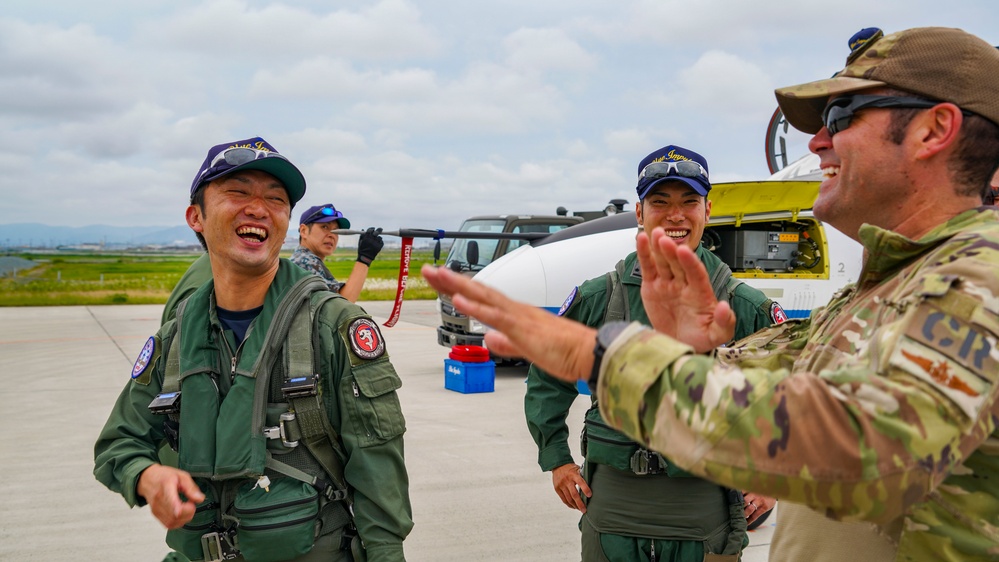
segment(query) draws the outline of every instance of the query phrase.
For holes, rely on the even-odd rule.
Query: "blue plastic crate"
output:
[[[495,377],[495,363],[491,361],[476,363],[455,361],[451,359],[445,359],[445,376],[444,385],[446,389],[464,393],[481,393],[494,391]]]

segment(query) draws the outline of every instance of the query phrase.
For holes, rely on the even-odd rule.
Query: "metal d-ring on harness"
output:
[[[323,494],[328,501],[351,501],[344,476],[343,460],[346,456],[342,448],[338,434],[329,422],[322,400],[320,378],[314,367],[315,355],[313,332],[314,314],[329,298],[338,298],[334,293],[319,298],[317,302],[311,304],[307,301],[300,306],[291,321],[287,336],[288,378],[280,385],[283,397],[291,406],[290,410],[279,415],[279,426],[263,428],[264,436],[270,439],[280,439],[284,447],[293,448],[303,443],[332,481],[332,486],[324,480],[276,460],[273,455],[268,454],[266,466],[277,472],[310,484]]]

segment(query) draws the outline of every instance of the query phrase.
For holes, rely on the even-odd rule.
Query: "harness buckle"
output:
[[[201,542],[204,558],[204,562],[221,562],[227,560],[232,560],[238,558],[240,554],[237,549],[233,546],[229,536],[232,532],[223,531],[222,533],[216,532],[207,533],[201,536]]]
[[[170,392],[157,394],[155,398],[148,404],[148,409],[154,414],[160,414],[165,415],[174,414],[178,414],[180,405],[181,391]]]
[[[283,395],[287,398],[314,396],[318,393],[318,383],[319,377],[317,373],[310,377],[308,376],[297,377],[285,380],[281,387]]]
[[[263,427],[263,435],[268,439],[280,439],[283,446],[289,448],[294,448],[298,446],[299,440],[291,441],[288,438],[289,432],[287,424],[296,420],[296,414],[293,412],[282,412],[279,417],[279,426]]]
[[[633,473],[637,475],[653,475],[667,472],[668,463],[663,456],[656,452],[643,449],[638,449],[632,456],[630,460],[630,466]]]
[[[317,479],[315,486],[325,498],[328,502],[343,501],[348,498],[348,493],[346,489],[338,489],[336,485],[324,479]]]

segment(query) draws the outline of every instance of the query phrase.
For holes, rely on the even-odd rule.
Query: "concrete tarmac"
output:
[[[93,444],[118,394],[129,379],[130,369],[145,340],[158,329],[162,305],[0,308],[0,499],[0,562],[99,560],[111,562],[160,561],[167,552],[163,529],[147,508],[130,510],[120,496],[107,490],[93,478]],[[463,394],[445,389],[443,363],[449,350],[437,345],[435,330],[439,319],[433,301],[406,301],[399,324],[382,330],[393,362],[403,381],[400,396],[407,421],[406,448],[415,526],[404,546],[409,562],[488,561],[550,561],[579,560],[578,513],[563,506],[552,489],[550,474],[541,472],[536,462],[537,452],[523,418],[524,367],[498,368],[494,393]],[[773,514],[763,527],[751,533],[751,544],[744,554],[744,562],[765,562],[775,519]],[[570,435],[578,437],[589,397],[577,399],[569,416]],[[388,316],[392,302],[361,303],[380,324]],[[578,460],[578,439],[569,440]]]

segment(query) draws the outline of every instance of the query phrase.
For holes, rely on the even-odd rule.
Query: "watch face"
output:
[[[784,117],[781,111],[778,107],[771,118],[767,128],[765,145],[768,166],[770,173],[774,174],[801,157],[809,154],[808,143],[810,136],[793,128]]]

